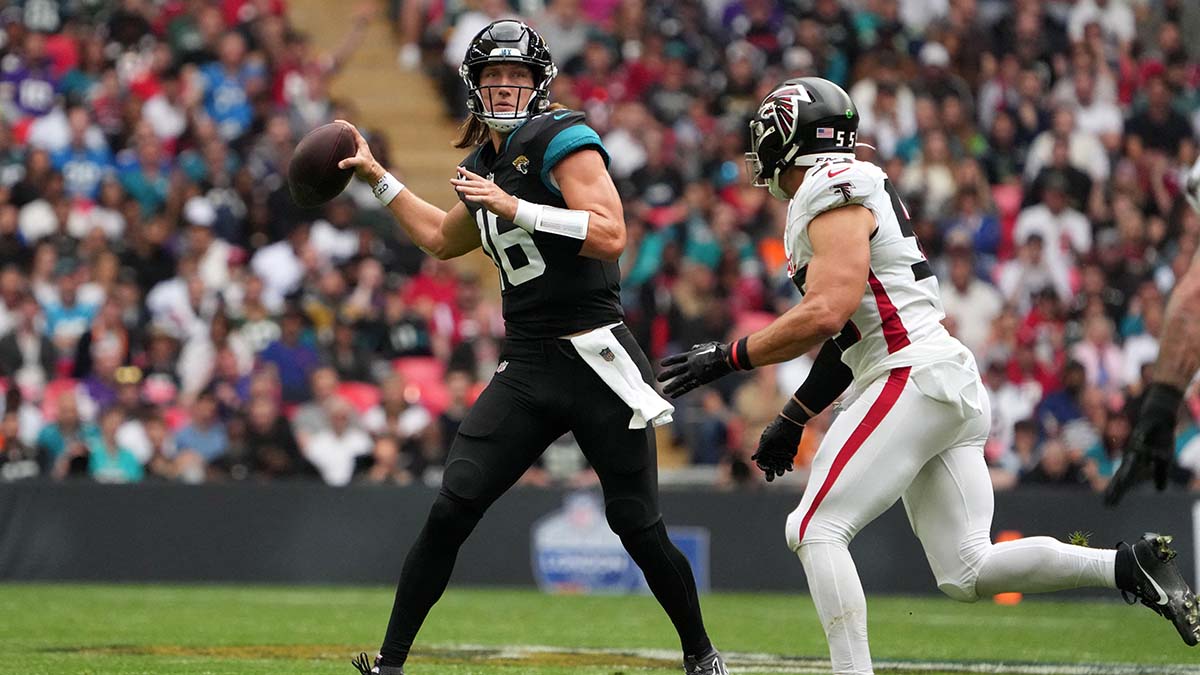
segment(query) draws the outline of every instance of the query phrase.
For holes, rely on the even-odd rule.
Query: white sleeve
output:
[[[869,163],[852,160],[848,162],[836,162],[818,165],[809,170],[803,183],[796,194],[798,214],[809,220],[826,211],[848,205],[865,203],[876,188],[882,174],[880,170]]]

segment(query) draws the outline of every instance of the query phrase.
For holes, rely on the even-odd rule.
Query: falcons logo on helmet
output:
[[[777,89],[762,103],[759,113],[762,118],[773,118],[785,144],[792,140],[796,132],[796,122],[799,103],[812,103],[813,99],[805,87],[798,85],[787,85]]]

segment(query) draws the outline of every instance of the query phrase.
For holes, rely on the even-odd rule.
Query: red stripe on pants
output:
[[[903,367],[892,370],[879,396],[869,409],[864,417],[838,452],[829,471],[804,517],[800,525],[798,541],[802,543],[809,523],[814,513],[834,484],[848,462],[891,410],[907,382],[911,367]]]
[[[876,301],[882,324],[882,328],[889,353],[893,353],[910,344],[907,331],[902,322],[897,309],[891,301],[880,280],[870,271],[869,276],[869,283]]]

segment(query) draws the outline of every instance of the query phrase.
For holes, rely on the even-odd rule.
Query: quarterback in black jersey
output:
[[[523,22],[501,19],[482,30],[471,42],[460,72],[468,88],[469,116],[458,146],[471,149],[451,181],[462,201],[446,212],[415,196],[379,165],[356,130],[357,154],[340,163],[368,183],[414,242],[439,259],[454,258],[481,246],[497,267],[501,283],[506,335],[498,371],[463,421],[447,457],[442,486],[424,526],[405,560],[384,642],[373,664],[363,655],[355,664],[363,674],[399,675],[420,626],[445,589],[459,549],[489,506],[521,477],[552,441],[570,430],[602,483],[608,522],[647,579],[648,585],[680,634],[685,674],[720,675],[727,672],[703,625],[694,578],[687,560],[669,540],[658,506],[656,451],[652,426],[669,421],[673,408],[652,388],[650,365],[621,319],[618,264],[626,239],[621,200],[607,170],[608,156],[598,135],[585,122],[584,114],[549,105],[547,90],[557,71],[540,36]]]

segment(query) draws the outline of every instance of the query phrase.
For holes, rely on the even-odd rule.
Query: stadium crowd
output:
[[[456,119],[465,109],[457,68],[468,40],[489,21],[518,13],[543,33],[560,68],[552,99],[587,113],[611,156],[611,170],[625,201],[629,243],[622,264],[627,321],[652,358],[704,341],[742,334],[800,300],[783,271],[784,206],[745,181],[746,121],[767,91],[786,76],[818,74],[848,87],[862,118],[859,137],[899,189],[941,283],[947,326],[974,351],[991,397],[995,428],[986,452],[998,490],[1031,483],[1100,490],[1115,470],[1160,332],[1165,298],[1200,242],[1200,220],[1181,197],[1182,176],[1198,156],[1200,81],[1200,5],[1188,0],[705,0],[479,0],[394,2],[402,68],[426,68]],[[329,83],[359,44],[373,8],[357,10],[338,49],[321,54],[288,22],[284,0],[24,0],[0,10],[0,371],[6,393],[0,428],[0,479],[86,476],[102,481],[318,478],[330,483],[433,481],[460,419],[495,368],[503,326],[493,286],[452,265],[429,259],[402,238],[361,184],[317,212],[299,210],[286,192],[286,164],[297,138],[334,118],[357,119],[352,102],[330,98]],[[693,465],[716,466],[720,484],[761,485],[749,460],[760,432],[803,378],[811,360],[728,378],[680,401],[671,434]],[[1200,398],[1190,390],[1173,481],[1200,490]],[[552,452],[527,480],[587,482],[586,474]],[[815,450],[829,412],[810,423],[801,448],[801,465]],[[368,131],[377,158],[391,164],[385,138]]]

